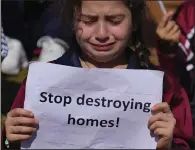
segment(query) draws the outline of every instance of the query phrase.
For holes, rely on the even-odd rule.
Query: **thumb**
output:
[[[160,149],[165,148],[166,149],[171,147],[172,140],[169,139],[165,137],[160,137],[162,138],[159,138],[157,145],[157,149]]]

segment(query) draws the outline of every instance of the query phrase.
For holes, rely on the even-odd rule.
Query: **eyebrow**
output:
[[[97,18],[97,15],[85,14],[81,14],[81,17],[93,18]]]
[[[107,15],[107,17],[113,17],[111,18],[118,17],[125,17],[125,15],[123,14],[110,14],[112,15]]]
[[[111,19],[120,18],[125,18],[125,15],[123,14],[114,14],[110,15],[107,15],[106,17]]]

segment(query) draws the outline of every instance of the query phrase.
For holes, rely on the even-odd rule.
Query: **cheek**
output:
[[[91,36],[93,32],[93,28],[91,27],[87,27],[81,23],[78,23],[76,30],[76,35],[77,39],[79,39],[83,41],[84,41],[88,40]]]
[[[121,25],[116,27],[112,27],[109,29],[113,31],[112,32],[116,40],[118,40],[122,41],[128,39],[131,34],[132,30],[131,31],[132,27],[132,26],[128,24],[121,24]]]

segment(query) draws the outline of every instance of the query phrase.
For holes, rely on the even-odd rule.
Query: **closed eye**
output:
[[[117,21],[109,20],[110,23],[114,25],[118,25],[121,24],[122,21],[120,20],[121,21]]]
[[[91,25],[97,21],[95,20],[90,20],[88,21],[82,20],[83,23],[87,25]]]
[[[91,25],[97,21],[98,19],[99,18],[95,15],[93,15],[81,14],[80,21],[87,25]]]
[[[107,16],[107,20],[112,24],[114,25],[118,25],[125,19],[125,15],[118,15],[114,16],[115,15],[111,16]]]

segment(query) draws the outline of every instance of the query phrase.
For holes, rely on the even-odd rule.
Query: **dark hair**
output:
[[[131,43],[126,47],[132,51],[136,51],[135,52],[139,60],[140,66],[141,68],[145,68],[145,69],[149,68],[150,64],[149,55],[150,55],[149,51],[146,47],[142,38],[142,28],[143,18],[145,15],[145,0],[122,0],[125,4],[130,10],[132,14],[132,18],[133,26],[134,29],[132,33]],[[66,24],[72,26],[74,17],[75,9],[76,8],[81,8],[82,2],[82,0],[56,0],[58,8],[56,9],[60,10],[62,21]],[[60,6],[61,8],[58,7]]]

